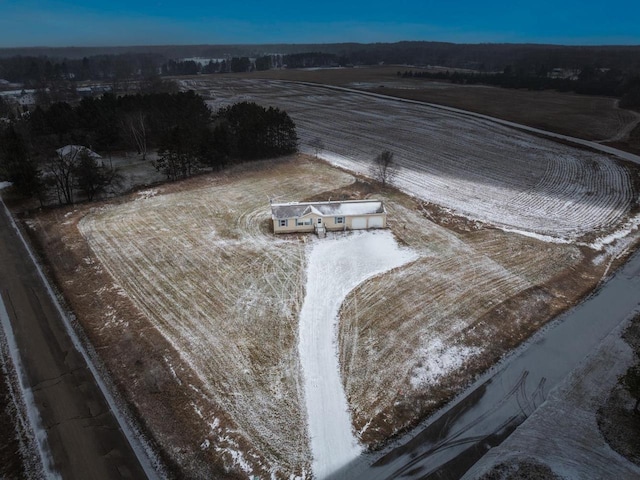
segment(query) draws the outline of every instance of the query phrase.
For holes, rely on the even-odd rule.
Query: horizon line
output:
[[[270,42],[254,43],[250,42],[244,43],[172,43],[142,44],[85,45],[69,45],[59,46],[37,45],[7,46],[0,46],[0,50],[37,49],[80,49],[103,48],[114,48],[118,49],[129,48],[152,48],[175,47],[183,47],[248,46],[260,46],[283,45],[289,46],[320,45],[345,45],[349,44],[362,45],[394,44],[407,43],[424,43],[458,45],[502,45],[525,46],[562,47],[574,48],[575,47],[640,47],[640,43],[631,43],[627,44],[621,43],[610,44],[604,43],[585,43],[579,44],[557,43],[517,42],[492,42],[488,41],[474,42],[459,42],[436,40],[400,40],[394,41],[354,42],[355,41],[333,42]]]

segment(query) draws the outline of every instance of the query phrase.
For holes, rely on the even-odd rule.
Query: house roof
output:
[[[346,216],[363,215],[381,213],[385,213],[383,202],[379,200],[354,200],[356,201],[326,202],[298,202],[275,204],[271,204],[272,214],[272,218],[276,219],[299,218],[313,213],[319,216]]]
[[[74,158],[78,155],[83,152],[87,152],[90,157],[96,159],[103,158],[93,151],[88,148],[84,146],[78,145],[67,145],[56,150],[56,152],[63,157],[70,157]]]

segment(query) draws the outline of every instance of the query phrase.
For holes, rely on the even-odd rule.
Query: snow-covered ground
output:
[[[469,223],[471,230],[447,228],[448,216],[435,223],[424,205],[398,192],[377,192],[389,213],[389,225],[399,244],[409,246],[399,249],[389,231],[329,236],[321,241],[305,235],[273,236],[269,230],[268,198],[289,201],[339,194],[332,189],[362,191],[352,175],[323,163],[298,158],[234,174],[230,172],[140,192],[133,201],[92,209],[77,225],[94,253],[80,257],[78,268],[101,268],[113,277],[113,287],[100,286],[128,297],[144,316],[144,329],[153,329],[166,339],[171,381],[194,393],[191,413],[203,430],[192,434],[200,458],[222,460],[232,472],[277,478],[308,475],[310,466],[320,479],[357,455],[361,445],[374,446],[416,421],[443,396],[442,385],[454,377],[460,386],[497,349],[516,343],[555,309],[574,301],[583,275],[604,270],[603,264],[586,265],[582,249],[573,244],[550,243]],[[115,336],[132,328],[115,307],[95,313],[101,328],[111,329]],[[374,242],[369,250],[385,252],[379,263],[369,265],[366,241]],[[567,278],[560,297],[548,282]],[[323,332],[305,331],[305,322],[326,327]],[[60,217],[61,229],[75,228],[66,217]],[[163,425],[152,425],[163,442]],[[398,268],[392,268],[410,260],[412,250],[418,258]],[[323,340],[308,340],[316,332]],[[322,406],[325,400],[334,402],[332,407]],[[162,445],[171,454],[171,442]]]
[[[347,235],[330,235],[324,240],[312,243],[309,248],[305,299],[300,314],[299,352],[303,371],[307,414],[313,459],[312,469],[315,477],[319,479],[327,477],[359,455],[361,449],[353,432],[348,406],[340,376],[336,336],[339,309],[346,295],[359,284],[371,277],[402,265],[416,258],[416,254],[407,248],[399,248],[390,231],[352,233]]]
[[[194,401],[194,412],[212,429],[196,442],[203,452],[217,452],[246,474],[269,472],[274,477],[307,471],[311,454],[313,474],[322,479],[361,452],[356,437],[365,443],[383,440],[411,422],[408,411],[418,415],[445,377],[458,375],[460,383],[475,361],[500,341],[506,346],[521,341],[521,335],[555,309],[578,299],[579,289],[557,295],[547,282],[582,275],[585,258],[575,242],[580,237],[602,236],[603,262],[608,261],[607,234],[615,244],[622,232],[635,231],[638,222],[627,217],[634,200],[629,169],[609,157],[544,140],[489,121],[402,102],[300,85],[232,80],[223,89],[206,84],[213,105],[247,99],[286,108],[297,123],[303,144],[320,135],[326,147],[321,156],[341,167],[366,175],[371,159],[384,148],[392,148],[403,167],[395,182],[405,191],[464,216],[501,227],[505,233],[488,228],[467,236],[427,220],[423,205],[393,195],[385,201],[397,239],[419,253],[419,258],[405,267],[393,269],[413,259],[411,250],[398,248],[389,232],[330,236],[305,248],[301,239],[268,235],[266,199],[299,200],[349,184],[354,177],[319,163],[276,172],[249,174],[230,180],[217,178],[204,188],[167,195],[143,194],[138,201],[94,211],[78,225],[95,254],[118,284],[180,355],[181,365],[170,366],[177,380],[186,367],[202,381],[204,399]],[[214,409],[223,410],[233,425],[220,425]],[[385,252],[375,263],[367,251]]]

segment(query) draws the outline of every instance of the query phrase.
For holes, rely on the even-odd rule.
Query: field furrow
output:
[[[221,77],[180,81],[184,88],[195,88],[215,108],[246,100],[287,110],[297,124],[302,150],[311,152],[310,142],[319,137],[324,145],[319,156],[347,170],[367,175],[372,159],[384,149],[392,150],[401,168],[393,183],[406,194],[365,182],[331,165],[305,157],[250,165],[160,188],[160,193],[142,192],[137,199],[91,210],[77,224],[93,254],[81,261],[91,264],[94,254],[117,288],[142,313],[139,325],[166,340],[162,347],[177,387],[189,391],[191,424],[201,425],[208,435],[193,439],[195,455],[223,460],[228,471],[274,478],[304,477],[313,463],[308,427],[319,418],[307,419],[298,332],[306,285],[314,285],[315,305],[333,301],[331,312],[306,317],[312,327],[339,311],[337,343],[340,374],[355,432],[362,445],[375,448],[437,408],[552,317],[582,298],[600,279],[615,255],[605,248],[596,260],[585,239],[616,233],[637,202],[633,171],[610,157],[548,141],[483,119],[421,105],[308,85]],[[344,240],[337,247],[351,244],[349,231],[320,239],[303,235],[272,235],[268,201],[297,201],[324,196],[380,197],[387,207],[389,228],[402,251],[412,251],[410,263],[389,263],[390,271],[372,277],[363,274],[350,284],[340,273],[340,267],[358,271],[352,261],[367,262],[366,251],[337,256],[339,265],[315,259],[321,267],[310,270],[308,253],[318,247],[330,257],[332,236]],[[141,415],[159,392],[142,390]],[[157,435],[162,448],[171,452],[171,436]],[[109,328],[122,328],[123,337],[130,323],[122,322]],[[320,364],[315,376],[323,377],[325,365]],[[171,458],[185,459],[182,450]],[[633,241],[627,238],[618,253]]]

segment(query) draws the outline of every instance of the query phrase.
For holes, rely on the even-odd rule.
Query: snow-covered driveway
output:
[[[339,308],[348,293],[364,280],[413,260],[417,257],[411,250],[399,248],[391,232],[387,231],[349,233],[345,235],[328,236],[325,240],[313,242],[308,252],[306,295],[300,315],[300,337],[299,350],[303,372],[311,449],[313,456],[312,470],[315,477],[321,479],[335,472],[360,454],[361,449],[353,433],[346,399],[340,377],[337,351],[336,330]]]

